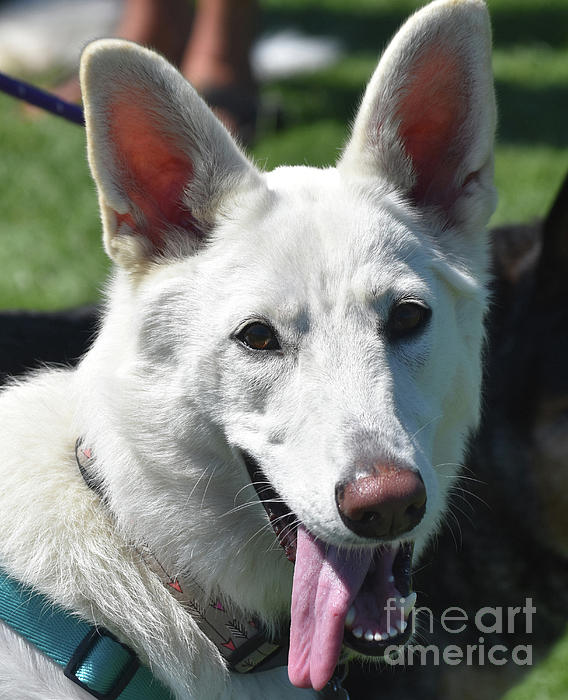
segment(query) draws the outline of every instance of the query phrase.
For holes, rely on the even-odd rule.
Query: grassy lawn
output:
[[[19,103],[0,95],[0,266],[0,307],[54,308],[96,299],[108,267],[101,249],[96,201],[86,165],[83,130],[53,117],[24,121]],[[495,72],[501,119],[496,164],[500,204],[493,223],[528,220],[544,214],[568,165],[568,132],[564,126],[568,109],[568,41],[566,0],[549,0],[537,4],[528,0],[490,0],[495,36]],[[278,100],[285,112],[284,129],[276,133],[265,121],[253,153],[260,166],[271,168],[282,163],[332,164],[347,136],[347,127],[378,55],[397,26],[420,3],[410,0],[354,0],[348,4],[340,0],[264,0],[264,30],[295,26],[308,33],[340,36],[346,51],[342,61],[326,71],[271,83],[263,87],[265,100]]]
[[[19,103],[0,95],[0,308],[19,307],[47,309],[76,305],[96,299],[109,269],[100,244],[100,229],[95,192],[86,164],[83,129],[54,118],[24,119]],[[544,215],[568,167],[568,0],[488,0],[494,27],[494,63],[500,118],[495,172],[501,201],[492,223],[525,221]],[[343,60],[322,72],[269,83],[262,88],[266,101],[277,100],[284,110],[284,129],[276,133],[265,120],[252,153],[261,167],[271,168],[282,163],[323,165],[332,164],[346,138],[348,127],[365,83],[390,35],[408,14],[422,3],[406,0],[263,0],[263,23],[265,31],[294,26],[308,33],[340,37],[346,50]],[[510,692],[505,700],[562,700],[568,690],[568,637],[521,687]]]

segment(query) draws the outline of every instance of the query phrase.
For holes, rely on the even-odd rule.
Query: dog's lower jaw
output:
[[[411,589],[410,582],[413,544],[405,544],[399,546],[382,548],[374,551],[370,567],[355,601],[351,607],[345,620],[344,645],[365,656],[382,656],[388,644],[404,644],[410,636],[409,618],[416,600],[416,595]]]
[[[339,660],[343,644],[365,656],[383,656],[387,645],[404,643],[410,634],[407,620],[417,597],[410,591],[411,545],[352,549],[348,550],[323,543],[300,525],[298,529],[297,556],[295,567],[292,600],[289,663],[289,676],[294,685],[321,690],[330,679]]]

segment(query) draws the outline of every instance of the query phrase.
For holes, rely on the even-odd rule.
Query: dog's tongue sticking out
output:
[[[352,553],[345,551],[339,552],[337,548],[317,540],[300,525],[297,532],[297,546],[292,595],[290,642],[288,669],[291,683],[298,687],[311,687],[320,691],[331,678],[338,661],[342,644],[346,616],[369,570],[373,554],[371,550]]]

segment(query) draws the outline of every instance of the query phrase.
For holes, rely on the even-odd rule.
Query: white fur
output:
[[[228,675],[218,652],[131,550],[130,541],[146,541],[173,572],[190,572],[205,589],[274,625],[289,615],[292,568],[277,546],[238,450],[251,451],[292,510],[313,533],[331,543],[357,547],[366,544],[342,524],[333,498],[336,483],[357,477],[378,460],[393,459],[421,472],[429,496],[425,518],[409,535],[420,552],[442,518],[448,492],[479,412],[480,361],[487,283],[485,227],[495,201],[491,182],[494,108],[489,67],[490,37],[485,5],[479,0],[437,0],[411,18],[392,42],[370,83],[350,140],[337,169],[283,168],[261,175],[245,158],[190,86],[161,57],[122,41],[97,41],[86,50],[81,68],[86,101],[90,162],[99,192],[106,250],[118,264],[108,295],[108,306],[99,337],[76,371],[46,371],[9,387],[0,397],[0,560],[9,572],[58,603],[107,628],[129,644],[180,699],[310,697],[313,692],[292,688],[281,670],[254,676]],[[412,200],[412,188],[419,179],[398,133],[402,118],[396,102],[421,55],[440,44],[465,64],[470,93],[448,98],[463,100],[466,117],[453,146],[460,152],[461,172],[452,172],[452,198],[430,193],[427,205]],[[176,221],[165,221],[160,251],[147,230],[152,208],[139,193],[155,186],[152,177],[140,186],[119,141],[129,136],[114,124],[113,108],[135,94],[162,138],[192,166],[182,197],[195,222],[192,236]],[[81,698],[86,694],[66,682],[56,667],[0,627],[0,697]],[[425,300],[433,310],[430,326],[421,335],[395,345],[383,332],[392,304],[400,298]],[[267,318],[282,338],[283,353],[254,353],[233,338],[248,320]],[[104,481],[112,516],[83,482],[74,463],[74,442],[79,435],[95,450],[97,472]]]

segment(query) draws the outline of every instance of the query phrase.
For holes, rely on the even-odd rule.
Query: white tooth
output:
[[[397,630],[399,633],[401,630],[401,620],[398,618],[397,617],[394,621],[393,625]]]
[[[394,622],[395,627],[398,629],[400,633],[404,632],[406,628],[408,623],[405,621],[398,619]]]
[[[374,640],[378,642],[383,640],[383,636],[380,632],[376,632],[374,636]]]
[[[417,599],[417,595],[414,591],[407,596],[403,605],[404,617],[407,618],[414,607]]]
[[[388,582],[391,583],[393,583],[395,579],[393,574],[388,577]]]
[[[368,630],[365,634],[365,640],[369,641],[373,641],[374,639],[374,633],[370,630]]]
[[[353,636],[359,639],[363,636],[363,630],[361,626],[355,627],[352,631]]]
[[[398,635],[399,631],[392,626],[390,627],[389,628],[388,633],[389,637],[395,637]]]
[[[354,606],[355,605],[352,605],[349,610],[346,617],[345,622],[345,626],[350,627],[353,623],[355,619],[356,615],[356,610]]]

